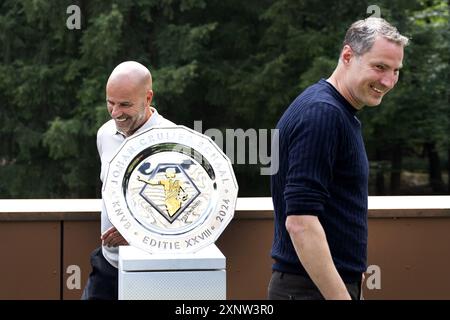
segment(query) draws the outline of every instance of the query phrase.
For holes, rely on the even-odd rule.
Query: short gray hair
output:
[[[349,45],[358,57],[369,51],[372,47],[377,36],[385,37],[384,38],[404,47],[408,45],[409,39],[399,33],[397,29],[385,20],[381,18],[371,17],[354,22],[347,31],[343,45]]]

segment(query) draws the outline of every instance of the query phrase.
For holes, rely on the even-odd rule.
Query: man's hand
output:
[[[111,227],[101,235],[102,244],[105,246],[112,247],[116,247],[122,245],[128,245],[128,243],[119,232],[115,227]]]

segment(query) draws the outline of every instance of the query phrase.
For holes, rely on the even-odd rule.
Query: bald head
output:
[[[137,62],[133,61],[127,61],[121,63],[115,67],[110,76],[107,83],[107,87],[111,83],[116,83],[120,84],[125,82],[131,85],[137,86],[141,87],[144,91],[152,90],[152,79],[150,71],[143,65]]]
[[[115,122],[118,130],[126,136],[130,136],[146,122],[152,116],[151,104],[153,96],[152,85],[152,80],[150,72],[146,67],[139,63],[134,61],[127,61],[120,64],[114,69],[109,77],[106,87],[106,98],[108,111]]]

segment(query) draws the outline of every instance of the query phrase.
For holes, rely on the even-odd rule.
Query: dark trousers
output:
[[[90,258],[92,269],[82,295],[81,300],[118,300],[118,269],[112,266],[103,256],[101,246],[92,252]]]
[[[273,271],[268,290],[268,298],[272,300],[323,300],[324,298],[312,280],[306,277],[296,274],[284,273],[277,271]],[[358,282],[345,284],[352,300],[361,300],[361,283],[359,280]]]

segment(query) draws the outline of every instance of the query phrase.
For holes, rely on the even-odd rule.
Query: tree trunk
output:
[[[402,158],[402,150],[401,145],[397,144],[398,145],[395,145],[392,151],[391,165],[390,184],[390,194],[393,195],[399,194],[401,183]]]
[[[430,185],[434,193],[445,193],[444,183],[442,179],[442,172],[439,155],[436,149],[436,142],[428,142],[424,144],[425,151],[428,157],[429,163],[429,177]]]

